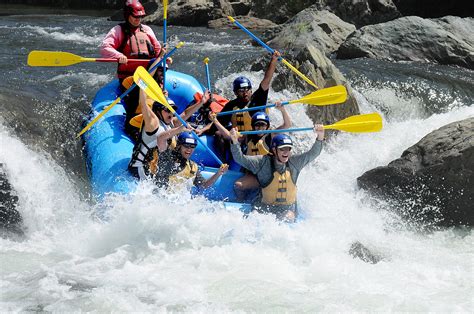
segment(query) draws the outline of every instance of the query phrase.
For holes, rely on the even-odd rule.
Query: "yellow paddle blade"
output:
[[[143,121],[143,116],[144,115],[140,114],[135,116],[129,121],[130,125],[131,125],[135,127],[140,129],[142,125]]]
[[[382,120],[381,116],[377,113],[373,113],[369,114],[365,114],[352,116],[342,120],[330,125],[325,125],[323,129],[333,129],[342,131],[358,133],[371,132],[379,132],[382,128]]]
[[[347,91],[345,87],[341,85],[332,87],[326,88],[316,91],[301,98],[296,100],[289,101],[290,104],[297,103],[302,103],[312,105],[321,106],[337,104],[344,103],[347,99]]]
[[[93,58],[84,58],[74,54],[66,52],[44,51],[31,51],[28,56],[27,62],[29,66],[67,66],[76,64],[82,62],[93,62],[97,59]]]
[[[133,77],[135,82],[149,97],[162,104],[170,110],[173,114],[175,111],[169,104],[165,96],[164,95],[162,90],[157,83],[149,73],[144,68],[140,66],[135,72]]]
[[[119,96],[115,101],[108,106],[98,115],[84,128],[78,133],[77,138],[79,137],[92,127],[92,125],[93,125],[120,101],[121,99]]]
[[[281,61],[284,64],[289,68],[296,74],[305,81],[316,89],[318,89],[317,85],[314,83],[307,77],[292,65],[286,60],[282,58]]]
[[[167,19],[167,14],[168,0],[163,0],[163,11],[164,9],[163,18],[166,19]]]

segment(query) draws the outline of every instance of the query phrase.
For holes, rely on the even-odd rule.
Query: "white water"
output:
[[[108,224],[97,221],[90,215],[96,208],[81,200],[71,179],[44,154],[32,151],[2,127],[0,158],[20,199],[19,209],[25,220],[27,239],[21,243],[1,238],[1,283],[0,308],[6,311],[44,310],[56,312],[85,311],[195,311],[199,312],[256,311],[308,311],[395,311],[470,312],[473,307],[473,234],[461,235],[452,230],[423,234],[408,230],[394,217],[370,207],[369,197],[356,188],[356,178],[365,171],[388,163],[431,131],[451,122],[474,115],[473,107],[462,107],[449,113],[432,116],[426,120],[414,119],[385,123],[383,131],[376,134],[342,134],[328,144],[321,156],[304,171],[299,180],[299,204],[306,219],[294,225],[276,223],[272,217],[255,214],[243,220],[240,213],[225,211],[220,203],[212,204],[201,198],[191,200],[186,193],[159,198],[152,194],[150,186],[144,186],[132,197],[110,197],[106,204],[112,218]],[[385,258],[377,264],[368,264],[347,254],[349,247],[356,240]],[[307,126],[309,120],[295,107],[289,107],[297,126]],[[304,151],[313,141],[312,134],[299,134],[299,147]],[[272,99],[285,98],[283,94],[272,94]],[[363,112],[373,111],[367,103]]]

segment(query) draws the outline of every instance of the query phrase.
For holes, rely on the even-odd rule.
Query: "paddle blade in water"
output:
[[[377,132],[382,129],[382,120],[381,116],[377,113],[372,113],[370,114],[365,114],[352,116],[342,120],[330,125],[325,125],[323,129],[333,129],[343,131],[356,133]]]
[[[66,52],[44,51],[31,51],[28,56],[27,62],[29,66],[67,66],[76,64],[81,62],[92,61],[96,60],[93,58],[83,58],[77,55],[70,53]]]
[[[323,106],[344,103],[347,99],[347,91],[345,87],[341,85],[325,88],[314,92],[299,99],[288,102],[291,103],[302,103],[310,105]]]

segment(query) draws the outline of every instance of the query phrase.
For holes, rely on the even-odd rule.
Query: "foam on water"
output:
[[[91,206],[81,199],[67,175],[46,156],[29,149],[2,128],[2,150],[0,156],[20,197],[19,209],[25,219],[28,239],[22,243],[1,239],[2,261],[2,308],[7,310],[82,311],[237,311],[467,311],[473,306],[468,297],[473,288],[472,277],[473,238],[471,234],[459,235],[453,230],[440,231],[429,234],[418,234],[400,226],[396,218],[372,207],[367,195],[356,188],[355,179],[365,171],[391,161],[429,132],[450,122],[474,115],[472,107],[464,107],[449,113],[399,122],[386,122],[382,132],[375,134],[342,134],[328,143],[320,157],[303,171],[299,179],[299,205],[306,219],[295,225],[278,224],[271,216],[253,215],[243,220],[241,213],[226,211],[220,203],[210,203],[202,198],[191,199],[187,192],[153,194],[151,185],[144,182],[135,194],[128,196],[110,195],[103,204]],[[384,259],[375,265],[365,263],[348,255],[349,246],[358,240]],[[105,205],[111,218],[109,222],[98,222],[91,213]],[[306,150],[314,139],[313,134],[305,133],[299,139],[297,151]],[[296,126],[307,126],[308,118],[292,114],[296,107],[289,106]],[[285,91],[270,96],[285,99],[289,93]],[[256,82],[260,75],[246,73]]]

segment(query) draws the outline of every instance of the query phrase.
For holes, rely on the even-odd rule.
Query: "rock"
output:
[[[241,24],[248,29],[272,29],[278,26],[272,22],[268,20],[245,16],[240,16],[235,19]],[[214,20],[208,21],[208,27],[214,29],[231,28],[236,27],[232,24],[226,16],[225,18],[221,18]]]
[[[367,172],[357,179],[359,187],[366,190],[379,199],[388,201],[388,207],[409,221],[426,225],[445,226],[474,226],[474,118],[469,118],[461,121],[452,123],[430,133],[413,146],[404,151],[401,157],[389,163],[388,166],[378,167]]]
[[[353,243],[352,243],[350,248],[349,250],[349,254],[355,258],[358,258],[365,262],[373,264],[375,264],[382,260],[383,258],[382,256],[376,253],[371,252],[369,249],[359,242],[358,241]]]
[[[401,16],[392,0],[319,0],[315,1],[305,0],[297,0],[293,1],[279,0],[270,1],[264,0],[256,0],[252,2],[251,15],[271,20],[277,23],[281,23],[285,22],[299,12],[313,5],[317,10],[327,10],[332,12],[343,20],[359,27],[370,24],[385,22]]]
[[[170,2],[168,6],[167,21],[167,25],[196,26],[200,26],[207,25],[207,21],[213,18],[212,13],[214,10],[214,4],[212,1],[204,0],[185,0],[181,1],[176,1]],[[162,7],[160,4],[158,10],[153,14],[147,16],[144,20],[144,22],[153,24],[162,25],[163,23],[163,12]]]
[[[393,0],[400,13],[404,16],[418,16],[426,18],[433,18],[451,15],[462,17],[474,16],[474,2],[471,0],[463,0],[449,1],[439,0],[435,1],[431,0]]]
[[[23,236],[22,225],[22,218],[20,214],[16,208],[18,203],[18,198],[15,194],[14,190],[8,180],[2,164],[0,164],[0,237],[14,237]]]
[[[364,57],[393,61],[404,61],[437,62],[441,64],[454,64],[474,70],[474,38],[471,33],[474,28],[474,18],[463,18],[450,16],[437,19],[425,19],[418,17],[412,16],[400,18],[396,20],[381,24],[366,26],[355,32],[341,45],[337,53],[337,57],[342,59]]]
[[[310,43],[327,55],[337,51],[339,47],[351,33],[357,29],[354,26],[343,21],[327,10],[319,11],[313,6],[302,11],[283,25],[281,31],[267,44],[276,49],[291,49],[297,47],[304,47],[306,43]]]
[[[320,88],[323,88],[338,85],[344,85],[348,90],[348,99],[345,103],[332,106],[307,106],[307,115],[316,123],[330,124],[352,115],[359,114],[359,107],[356,99],[353,94],[347,81],[341,73],[325,55],[325,54],[310,43],[307,43],[302,50],[295,51],[295,57],[290,56],[286,59]],[[280,90],[286,88],[291,88],[303,94],[308,94],[315,90],[311,86],[300,78],[290,70],[284,66],[279,66],[280,71],[275,76],[272,86],[275,90]],[[328,130],[328,135],[332,132]]]

